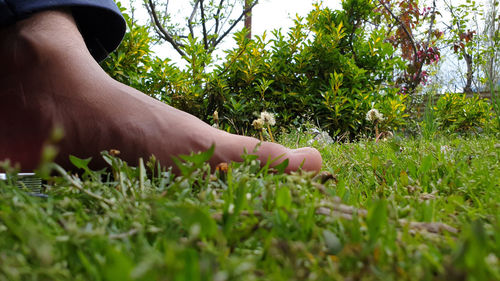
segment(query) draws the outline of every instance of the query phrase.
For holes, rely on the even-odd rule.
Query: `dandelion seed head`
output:
[[[377,109],[373,108],[367,112],[366,116],[366,120],[371,122],[382,121],[385,119],[382,113],[380,113]]]
[[[259,119],[262,119],[264,123],[264,125],[268,125],[267,124],[272,126],[276,124],[275,117],[274,119],[274,114],[270,113],[266,111],[262,112],[261,113],[261,118]]]
[[[264,125],[264,121],[260,118],[258,119],[257,119],[252,122],[252,126],[257,130],[262,130]]]

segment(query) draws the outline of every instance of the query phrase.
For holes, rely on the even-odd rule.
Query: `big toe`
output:
[[[309,147],[300,148],[291,150],[287,153],[287,157],[289,161],[289,164],[286,170],[288,172],[295,171],[300,168],[306,171],[320,171],[322,164],[322,157],[318,150],[314,148]]]

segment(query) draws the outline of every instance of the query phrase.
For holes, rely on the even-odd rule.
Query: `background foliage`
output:
[[[273,129],[278,134],[285,130],[300,128],[305,124],[313,124],[338,139],[354,139],[375,134],[374,124],[366,120],[366,112],[376,107],[386,118],[377,125],[382,132],[403,130],[407,133],[421,133],[412,129],[412,124],[418,124],[421,114],[413,108],[420,98],[416,91],[431,79],[426,65],[436,65],[441,57],[438,47],[440,42],[455,46],[454,50],[459,54],[462,49],[458,38],[468,39],[463,32],[465,23],[454,17],[452,22],[459,27],[446,38],[431,25],[422,35],[418,35],[419,28],[436,17],[436,7],[421,7],[412,2],[406,3],[412,7],[406,10],[402,4],[364,0],[348,0],[342,2],[342,10],[332,10],[317,4],[306,18],[297,18],[287,35],[278,30],[249,39],[245,30],[234,33],[236,47],[225,51],[226,55],[220,60],[214,61],[212,50],[207,51],[203,38],[189,37],[180,46],[188,65],[183,68],[177,67],[168,59],[161,59],[152,55],[150,46],[158,41],[150,36],[153,27],[142,26],[126,15],[130,30],[118,50],[102,63],[103,68],[114,78],[173,106],[190,113],[209,123],[215,123],[212,117],[216,110],[220,117],[219,128],[240,134],[259,135],[251,125],[261,111],[274,112],[278,123]],[[484,114],[468,115],[468,122],[477,125],[451,124],[449,120],[459,120],[454,117],[443,117],[446,111],[440,110],[441,120],[430,120],[437,123],[447,118],[446,130],[451,126],[453,132],[474,132],[480,123],[485,125],[491,116],[485,113],[486,107],[477,99],[472,104],[478,103]],[[473,32],[468,32],[474,40],[464,41],[463,59],[472,41],[479,46]],[[406,21],[391,22],[392,15],[401,12]],[[405,37],[404,27],[413,33],[411,38]],[[454,106],[457,113],[467,102]],[[466,6],[457,6],[454,11],[465,11]],[[415,53],[403,50],[409,50],[416,46]],[[480,62],[473,61],[476,70]]]
[[[344,9],[335,11],[316,5],[307,18],[298,18],[288,34],[284,35],[278,30],[272,32],[272,37],[269,41],[266,34],[249,41],[244,30],[235,34],[236,48],[226,51],[226,56],[221,63],[215,64],[210,53],[206,52],[201,41],[190,37],[183,49],[189,59],[188,67],[182,70],[172,65],[166,60],[151,57],[149,46],[154,40],[149,37],[148,28],[137,24],[127,16],[130,30],[120,48],[104,62],[103,66],[111,76],[159,99],[209,122],[213,112],[217,110],[222,119],[221,127],[226,130],[239,133],[253,133],[251,123],[262,110],[276,113],[279,127],[293,128],[308,120],[335,136],[346,133],[352,138],[370,132],[372,127],[365,119],[365,113],[373,107],[379,109],[387,118],[384,124],[387,130],[400,128],[405,122],[406,96],[398,94],[399,90],[391,80],[395,70],[404,66],[389,43],[385,42],[383,30],[368,30],[366,22],[374,19],[373,5],[368,1],[343,1]],[[206,71],[212,65],[212,71]]]
[[[437,100],[435,107],[436,115],[436,120],[440,129],[446,132],[452,133],[459,132],[476,132],[483,129],[492,122],[492,106],[486,101],[482,100],[477,96],[469,98],[464,94],[445,94]]]

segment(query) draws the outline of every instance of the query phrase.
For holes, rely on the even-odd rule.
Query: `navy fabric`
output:
[[[90,52],[97,61],[101,61],[111,52],[118,47],[126,31],[126,24],[121,14],[119,9],[112,0],[0,0],[0,26],[6,26],[28,17],[32,14],[39,11],[57,8],[66,7],[71,8],[74,17]]]
[[[2,26],[4,24],[10,23],[15,17],[14,13],[11,10],[5,0],[0,0],[0,26]]]

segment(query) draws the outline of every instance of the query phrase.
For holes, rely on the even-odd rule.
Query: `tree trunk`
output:
[[[463,91],[463,92],[468,94],[472,93],[472,89],[473,73],[473,63],[472,56],[469,54],[465,53],[464,56],[467,65],[466,84]]]
[[[250,39],[252,38],[252,11],[251,7],[252,3],[252,0],[245,0],[245,5],[244,9],[249,11],[246,13],[245,14],[244,25],[245,27],[248,31],[247,38]]]
[[[486,69],[489,81],[488,85],[485,86],[491,91],[495,89],[496,86],[500,79],[500,68],[498,68],[498,64],[500,56],[500,52],[496,46],[499,39],[496,39],[497,34],[500,34],[500,17],[498,17],[497,9],[499,2],[498,0],[489,0],[489,9],[487,17],[485,32],[489,42],[488,49],[490,50],[490,54],[488,56]],[[492,85],[494,88],[490,89]]]

